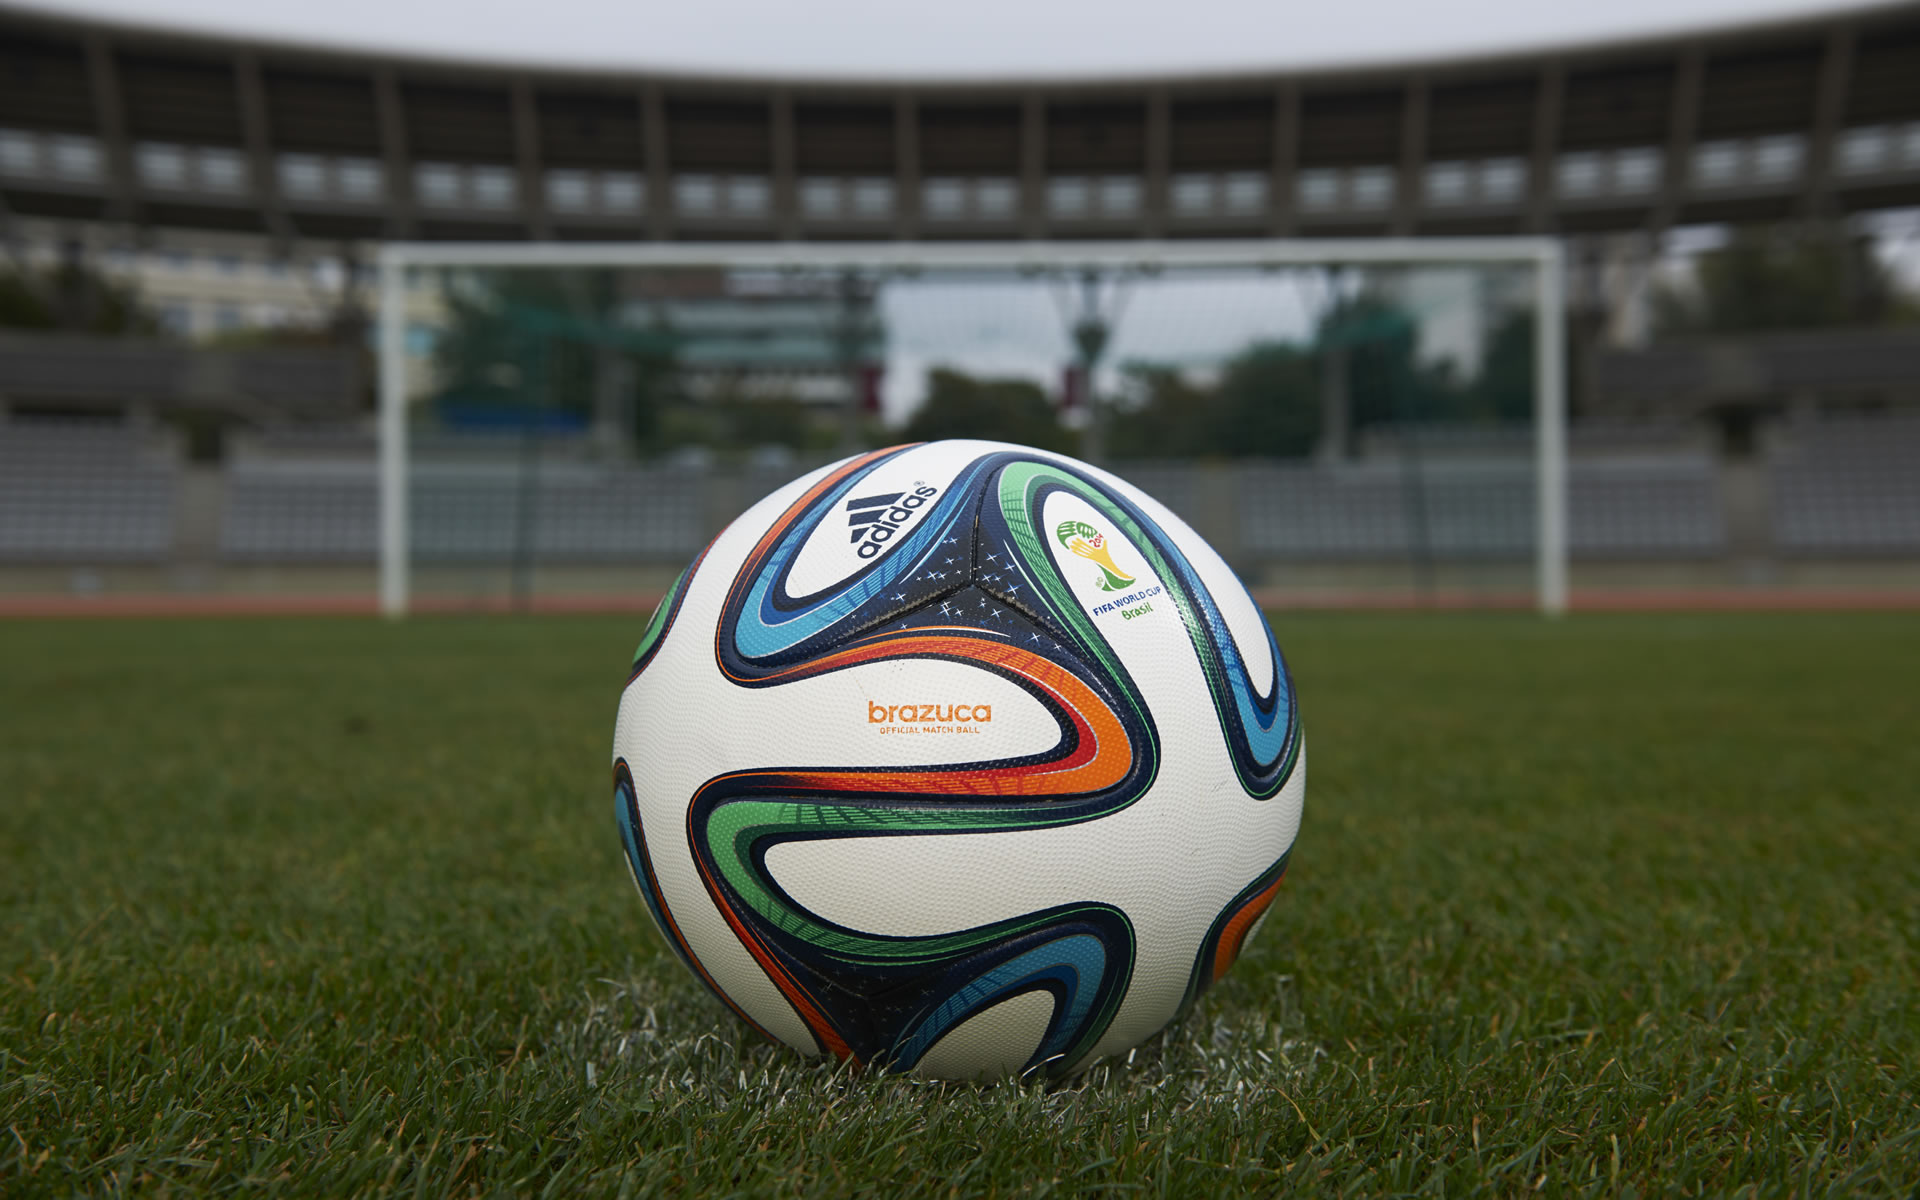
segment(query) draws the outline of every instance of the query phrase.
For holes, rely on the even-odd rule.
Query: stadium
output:
[[[1920,902],[1912,664],[1920,654],[1920,14],[1910,5],[1807,5],[1532,44],[1502,38],[1346,61],[1260,52],[1178,71],[1063,54],[1061,69],[857,70],[841,59],[759,68],[481,53],[111,15],[113,4],[0,9],[0,729],[8,952],[0,999],[0,1178],[13,1195],[141,1191],[736,1194],[1914,1194]],[[658,902],[636,805],[607,820],[606,730],[653,654],[709,624],[697,577],[796,479],[832,481],[836,551],[882,567],[959,494],[964,473],[857,488],[943,439],[982,439],[1087,463],[1075,548],[1110,626],[1179,600],[1194,630],[1220,577],[1161,543],[1163,599],[1108,534],[1175,523],[1244,588],[1284,654],[1315,749],[1301,841],[1259,879],[1258,941],[1135,1048],[982,1083],[928,1082],[822,1035],[802,1058],[714,981]],[[874,724],[1009,719],[1013,695],[866,696]],[[976,553],[1062,553],[1004,497],[974,520]],[[1065,654],[1070,638],[980,575],[965,595]],[[745,683],[737,707],[655,753],[671,759],[752,723]],[[762,694],[786,659],[715,656]],[[904,892],[942,877],[932,866],[876,872]],[[811,719],[770,706],[769,744]],[[717,629],[748,628],[734,600],[711,599]],[[773,529],[727,571],[777,559]]]

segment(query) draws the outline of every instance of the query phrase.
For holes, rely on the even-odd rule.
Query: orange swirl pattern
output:
[[[941,795],[967,798],[1069,796],[1091,794],[1118,785],[1132,768],[1134,753],[1117,713],[1080,678],[1053,660],[979,637],[942,633],[933,629],[885,636],[764,677],[768,682],[810,676],[835,669],[905,657],[965,658],[1013,674],[1035,692],[1048,696],[1068,717],[1074,736],[1061,744],[1071,746],[1064,758],[984,769],[961,768],[860,770],[768,770],[733,773],[712,779],[701,791],[763,780],[800,793]],[[844,1060],[852,1051],[808,991],[728,901],[723,888],[698,855],[694,856],[707,891],[734,934],[782,993],[825,1050]],[[688,837],[692,842],[694,805],[688,806]]]
[[[1227,921],[1221,932],[1212,967],[1212,979],[1216,982],[1224,976],[1238,958],[1246,937],[1259,917],[1269,909],[1285,876],[1281,876],[1253,897]]]
[[[891,659],[937,657],[966,659],[1010,673],[1053,701],[1066,713],[1077,736],[1072,751],[1063,759],[977,771],[949,768],[920,770],[840,771],[791,770],[741,773],[723,777],[732,780],[775,774],[813,791],[1023,797],[1089,794],[1117,785],[1133,766],[1132,748],[1117,713],[1084,681],[1057,661],[986,638],[942,633],[933,627],[877,638],[762,677],[761,682],[788,681],[842,668]]]

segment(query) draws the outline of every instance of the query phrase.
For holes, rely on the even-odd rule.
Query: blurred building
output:
[[[1700,36],[1379,70],[1021,85],[806,84],[465,66],[158,33],[21,13],[0,15],[0,174],[8,213],[135,228],[249,232],[270,245],[406,238],[906,238],[1654,232],[1680,224],[1815,217],[1920,201],[1920,15],[1905,5]]]
[[[761,276],[715,270],[631,278],[613,321],[619,329],[658,337],[675,358],[680,385],[695,397],[729,394],[745,398],[785,399],[837,408],[850,404],[876,413],[885,335],[871,289],[851,280],[842,288],[835,281],[791,280],[772,272]]]
[[[1704,224],[1822,221],[1920,203],[1920,13],[1898,5],[1707,34],[1390,68],[1030,84],[802,83],[465,65],[176,34],[45,15],[0,12],[0,218],[10,243],[41,251],[73,238],[137,280],[171,329],[200,338],[250,326],[323,322],[378,239],[786,240],[1084,238],[1557,233],[1571,242],[1574,296],[1603,338],[1629,336],[1644,323],[1632,312],[1667,230]]]

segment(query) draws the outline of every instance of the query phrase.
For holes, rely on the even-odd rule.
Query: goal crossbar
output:
[[[1559,241],[1548,237],[1273,239],[1192,242],[842,243],[556,243],[390,242],[378,254],[379,586],[381,610],[399,617],[409,608],[408,437],[405,361],[407,272],[425,268],[642,268],[727,267],[745,270],[889,271],[904,274],[936,270],[1000,270],[1035,274],[1127,270],[1150,274],[1162,269],[1278,269],[1317,266],[1427,266],[1509,264],[1531,268],[1534,314],[1535,587],[1538,610],[1553,616],[1567,609],[1567,489],[1563,255]]]

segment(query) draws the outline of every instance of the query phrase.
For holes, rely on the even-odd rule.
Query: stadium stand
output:
[[[1618,234],[1658,236],[1679,226],[1835,218],[1920,205],[1920,9],[1888,3],[1739,27],[1434,63],[1050,83],[688,78],[648,71],[584,72],[267,44],[14,9],[0,12],[0,218],[141,239],[162,230],[273,258],[290,246],[337,246],[349,262],[377,239],[902,240],[1279,237],[1538,233],[1565,238],[1576,275]],[[1920,341],[1901,329],[1805,331],[1600,352],[1586,371],[1581,416],[1621,422],[1600,438],[1571,437],[1570,542],[1577,560],[1713,560],[1752,554],[1867,556],[1920,549],[1920,434],[1913,418],[1789,424],[1759,459],[1721,462],[1686,435],[1632,431],[1737,405],[1912,403]],[[365,369],[360,350],[224,350],[8,334],[0,348],[0,398],[88,407],[109,396],[137,417],[214,404],[254,430],[305,424],[271,455],[232,457],[208,492],[223,563],[371,563],[378,529],[371,439],[360,425]],[[1411,452],[1373,437],[1351,463],[1121,467],[1242,561],[1524,557],[1534,535],[1525,445],[1450,444],[1441,436]],[[423,563],[502,558],[524,541],[542,561],[684,560],[723,518],[797,471],[795,467],[632,468],[546,450],[529,494],[511,457],[415,444],[413,543]],[[127,430],[42,430],[0,427],[0,562],[159,561],[179,552],[194,473]]]
[[[716,79],[421,61],[131,27],[49,12],[0,12],[0,188],[10,214],[314,239],[959,238],[1656,231],[1682,224],[1904,207],[1920,196],[1920,97],[1910,84],[1920,60],[1920,23],[1911,4],[1883,4],[1735,28],[1437,63],[1072,82],[982,82],[959,91],[941,81]]]
[[[552,464],[536,469],[525,493],[519,468],[510,465],[430,464],[417,467],[411,496],[413,549],[423,562],[506,562],[518,548],[522,520],[530,523],[532,556],[540,561],[611,562],[682,558],[698,550],[706,535],[702,478],[668,470]],[[221,558],[236,562],[372,561],[376,553],[378,509],[375,471],[370,463],[314,461],[239,463],[231,471],[219,543]]]
[[[0,397],[26,397],[43,406],[77,405],[96,408],[103,403],[155,413],[178,407],[214,407],[256,423],[337,422],[352,414],[363,381],[359,350],[336,347],[292,347],[212,348],[151,339],[4,331],[0,333]]]
[[[579,561],[617,561],[688,557],[699,550],[705,540],[703,498],[698,479],[671,472],[634,469],[604,469],[543,480],[537,495],[536,546],[541,557]]]
[[[1525,461],[1441,461],[1412,464],[1387,460],[1338,465],[1259,463],[1225,469],[1224,484],[1238,500],[1224,530],[1207,512],[1209,468],[1170,464],[1126,465],[1121,473],[1246,559],[1365,561],[1425,555],[1438,559],[1475,560],[1523,557],[1532,545],[1532,472]],[[531,496],[522,493],[520,466],[499,463],[426,462],[417,466],[412,495],[414,549],[423,562],[505,562],[515,553],[521,520],[531,521],[533,557],[541,561],[582,563],[668,560],[692,554],[709,534],[710,492],[731,487],[748,500],[784,480],[786,469],[744,473],[555,462],[535,468]],[[1570,532],[1573,554],[1582,559],[1713,558],[1727,549],[1714,460],[1705,453],[1683,452],[1575,460],[1570,478]],[[230,562],[371,562],[377,546],[377,499],[374,466],[365,460],[240,461],[229,469],[219,555]]]
[[[117,425],[101,426],[69,421],[34,422],[17,418],[0,424],[0,561],[19,562],[121,563],[156,562],[167,558],[173,547],[178,468],[175,453],[154,447],[141,431]]]
[[[1657,413],[1666,420],[1707,412],[1718,405],[1752,403],[1757,398],[1818,396],[1828,406],[1914,393],[1920,381],[1920,334],[1908,326],[1887,328],[1772,330],[1761,336],[1698,338],[1631,349],[1612,348],[1595,353],[1588,397],[1589,411],[1644,415]]]
[[[1727,534],[1718,491],[1718,471],[1710,456],[1698,455],[1572,463],[1569,481],[1569,537],[1571,553],[1578,559],[1633,558],[1714,557],[1726,552]]]
[[[219,556],[230,561],[320,562],[331,561],[372,561],[377,548],[377,499],[375,471],[371,462],[327,463],[266,463],[237,463],[229,469],[225,503],[218,541]]]
[[[1920,415],[1896,415],[1791,422],[1768,448],[1776,543],[1781,550],[1798,555],[1908,553],[1920,550]]]
[[[1239,520],[1244,550],[1288,559],[1404,557],[1411,546],[1399,472],[1391,467],[1365,466],[1351,468],[1285,464],[1260,465],[1242,470]]]
[[[1440,462],[1418,463],[1368,462],[1349,465],[1265,464],[1243,468],[1239,485],[1242,552],[1291,560],[1381,560],[1419,555],[1455,561],[1525,556],[1533,542],[1532,473],[1525,462]],[[1569,531],[1571,551],[1576,558],[1629,558],[1708,557],[1722,552],[1725,542],[1713,461],[1703,455],[1646,457],[1573,463],[1569,472]]]

